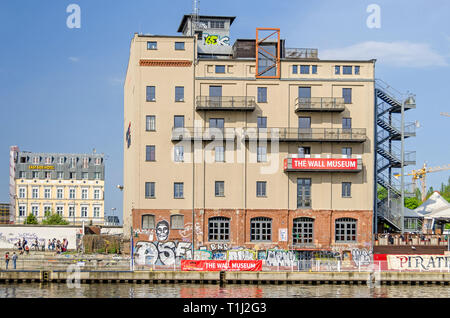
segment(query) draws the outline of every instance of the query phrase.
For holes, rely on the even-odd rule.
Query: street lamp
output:
[[[114,216],[115,212],[113,212],[117,209],[115,208],[111,208],[112,212],[112,222],[115,223],[115,219]]]

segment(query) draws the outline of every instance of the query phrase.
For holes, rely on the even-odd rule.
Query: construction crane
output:
[[[425,201],[426,197],[426,175],[429,173],[447,170],[450,170],[450,164],[443,166],[431,167],[427,167],[425,162],[423,166],[421,169],[413,170],[409,173],[404,175],[407,176],[412,176],[413,183],[414,189],[414,193],[417,186],[417,180],[421,180],[421,187],[422,201]],[[401,176],[401,174],[394,174],[394,177],[397,178]]]

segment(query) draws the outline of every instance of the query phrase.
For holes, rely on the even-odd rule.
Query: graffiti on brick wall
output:
[[[134,254],[136,265],[172,265],[179,262],[182,259],[192,259],[192,244],[188,242],[174,242],[171,241],[167,242],[138,242],[135,247],[135,254]]]
[[[296,256],[294,252],[285,250],[272,249],[267,251],[266,260],[266,264],[269,266],[297,266],[298,264]]]
[[[186,223],[184,227],[184,230],[180,231],[179,233],[182,238],[188,239],[192,239],[192,232],[194,227],[193,227],[192,223]],[[202,236],[203,234],[202,228],[201,227],[199,223],[196,223],[195,226],[195,235],[198,235]]]
[[[352,257],[352,262],[353,260],[354,265],[359,266],[359,265],[364,266],[369,265],[372,263],[373,253],[371,250],[368,250],[364,248],[362,249],[354,248],[356,249],[352,249],[351,253]]]
[[[227,251],[227,259],[230,260],[256,260],[257,258],[257,252],[253,250],[249,249],[233,249]]]

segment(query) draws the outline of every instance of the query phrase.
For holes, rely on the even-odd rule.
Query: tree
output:
[[[24,223],[25,224],[38,224],[38,222],[36,216],[34,214],[30,213],[27,217]]]
[[[69,222],[63,219],[59,214],[56,213],[52,214],[48,213],[47,212],[46,217],[42,222],[42,224],[49,225],[68,225],[69,223]]]
[[[409,198],[405,198],[404,201],[404,206],[408,208],[409,209],[413,210],[419,206],[420,206],[422,202],[418,199],[415,197],[411,197]]]

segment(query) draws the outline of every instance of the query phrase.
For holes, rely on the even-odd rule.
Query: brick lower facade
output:
[[[159,222],[166,221],[169,226],[169,236],[161,242],[194,242],[194,250],[200,249],[213,250],[219,245],[225,245],[229,248],[242,248],[258,250],[278,248],[286,250],[325,251],[343,252],[356,248],[372,249],[372,211],[343,211],[321,210],[245,210],[241,209],[223,210],[195,209],[194,222],[192,210],[154,210],[134,209],[132,215],[134,241],[158,242],[156,228]],[[292,235],[294,218],[306,217],[314,219],[313,238],[313,243],[306,245],[293,245]],[[229,240],[221,242],[209,242],[208,237],[208,219],[216,216],[229,218],[230,222],[229,235]],[[272,219],[272,237],[270,242],[251,242],[250,224],[252,219],[257,217],[266,217]],[[351,218],[357,221],[356,241],[352,242],[340,243],[335,241],[335,221],[340,218]],[[154,229],[142,230],[142,215],[154,215]],[[183,215],[184,223],[184,228],[172,229],[171,217],[175,215]],[[280,236],[280,230],[284,231],[285,241]],[[193,223],[195,223],[195,231],[193,236]]]

